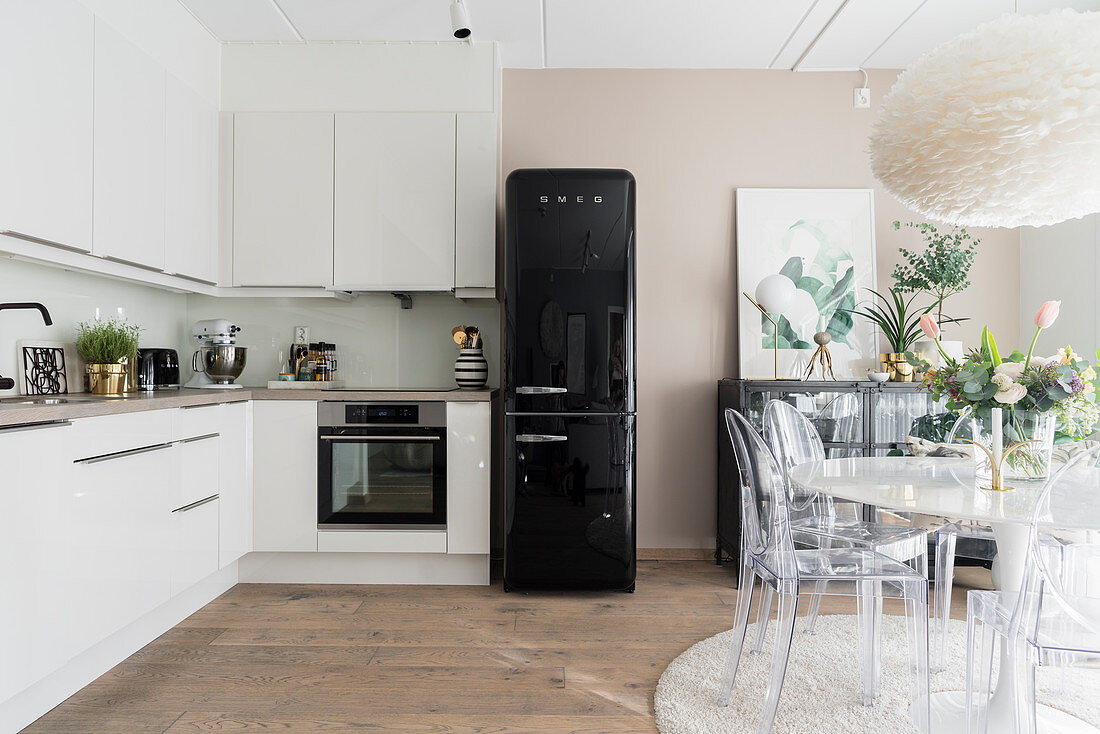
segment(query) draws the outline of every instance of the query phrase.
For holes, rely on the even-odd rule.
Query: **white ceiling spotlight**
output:
[[[1034,16],[1009,15],[987,23],[928,52],[907,68],[884,97],[871,139],[871,170],[887,191],[911,209],[931,219],[966,226],[1012,227],[1048,225],[1100,211],[1100,24],[1100,13],[1063,10]]]
[[[456,39],[467,39],[471,34],[468,13],[463,0],[454,0],[450,6],[450,15],[453,34]]]

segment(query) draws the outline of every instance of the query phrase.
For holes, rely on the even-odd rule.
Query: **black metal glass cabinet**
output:
[[[829,457],[885,455],[896,449],[905,450],[905,437],[910,434],[913,422],[925,415],[944,411],[927,392],[918,390],[919,383],[847,381],[788,381],[725,379],[718,382],[718,468],[716,562],[739,561],[740,536],[740,503],[735,461],[723,414],[728,407],[737,410],[761,431],[764,406],[772,399],[780,399],[793,404],[811,420],[820,433]]]

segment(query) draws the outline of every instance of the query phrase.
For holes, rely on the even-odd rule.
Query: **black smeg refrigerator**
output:
[[[506,181],[505,319],[503,382],[506,429],[504,433],[506,543],[504,569],[504,590],[536,588],[634,590],[636,570],[635,507],[635,180],[628,171],[608,169],[528,169],[512,171]]]

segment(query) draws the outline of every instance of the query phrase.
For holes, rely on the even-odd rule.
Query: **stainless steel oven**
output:
[[[446,439],[444,402],[376,402],[369,403],[326,401],[318,404],[318,527],[322,529],[366,529],[375,528],[438,529],[446,526]]]

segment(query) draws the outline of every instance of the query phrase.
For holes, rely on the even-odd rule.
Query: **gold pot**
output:
[[[102,395],[121,395],[126,392],[129,380],[130,365],[125,363],[111,363],[107,364],[86,364],[85,369],[88,384],[87,386],[90,393]]]
[[[880,359],[883,366],[883,370],[890,373],[889,381],[898,382],[912,382],[915,378],[915,370],[914,365],[908,363],[905,352],[901,353],[880,353]]]

